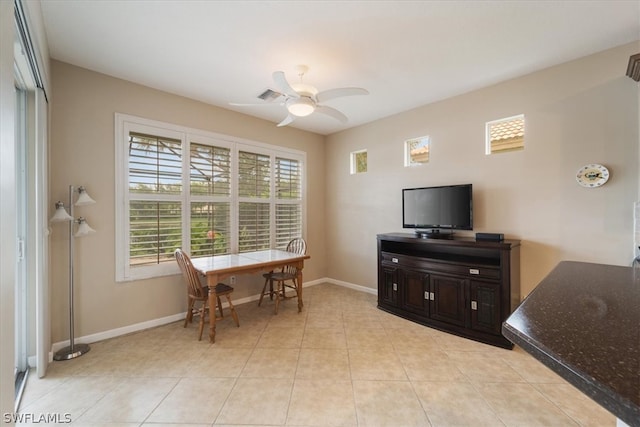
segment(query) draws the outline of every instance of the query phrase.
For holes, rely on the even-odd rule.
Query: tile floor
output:
[[[183,330],[180,322],[93,344],[90,352],[77,359],[51,363],[46,379],[30,375],[20,412],[37,417],[43,414],[57,414],[60,420],[69,417],[73,425],[112,425],[127,426],[180,424],[184,425],[325,426],[615,426],[616,418],[518,348],[508,351],[461,338],[413,323],[376,309],[376,296],[329,284],[305,288],[305,310],[298,314],[295,300],[284,301],[277,316],[273,314],[273,303],[267,300],[261,308],[254,302],[237,306],[241,326],[237,329],[230,319],[218,324],[216,344],[196,340],[196,323]]]

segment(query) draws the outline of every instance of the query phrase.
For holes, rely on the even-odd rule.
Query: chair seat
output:
[[[223,283],[218,283],[215,288],[216,293],[219,295],[224,295],[228,293],[233,292],[234,288]]]
[[[296,274],[285,272],[274,272],[268,276],[270,280],[271,279],[275,281],[279,281],[292,280],[297,278]]]
[[[232,293],[235,289],[223,283],[218,283],[215,288],[217,296],[223,296]],[[202,287],[204,294],[199,296],[197,295],[190,294],[190,298],[191,297],[197,300],[204,300],[208,299],[209,286],[204,286]]]

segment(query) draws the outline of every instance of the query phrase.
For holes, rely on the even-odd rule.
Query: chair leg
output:
[[[260,306],[262,302],[263,298],[264,297],[267,285],[269,282],[269,278],[265,279],[265,282],[263,287],[261,293],[259,300],[258,306]]]
[[[188,303],[188,309],[186,314],[185,321],[183,327],[186,328],[187,324],[192,322],[193,314],[193,308],[195,301],[190,297],[189,296]]]
[[[277,315],[278,313],[279,305],[281,298],[280,294],[283,282],[279,281],[277,283],[277,287],[275,293],[276,300],[275,303],[275,314]]]
[[[202,308],[200,313],[199,332],[199,336],[198,340],[201,341],[204,328],[205,320],[205,315],[207,306],[207,302],[203,300]],[[210,315],[215,315],[215,310],[212,314],[211,312]]]
[[[219,296],[217,296],[217,305],[220,313],[220,317],[221,319],[225,317],[224,316],[221,301]],[[215,314],[215,309],[214,311],[214,316]]]
[[[237,326],[239,327],[239,320],[234,306],[231,301],[231,297],[230,294],[227,294],[226,296],[229,306],[232,318],[233,318]]]

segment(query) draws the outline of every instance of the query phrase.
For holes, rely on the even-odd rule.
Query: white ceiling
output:
[[[298,119],[290,126],[326,135],[616,46],[640,39],[640,1],[312,1],[159,1],[141,0],[115,1],[42,0],[42,9],[51,58],[78,66],[271,121],[277,124],[287,115],[284,107],[232,107],[229,102],[258,102],[257,96],[267,88],[276,89],[271,76],[274,71],[283,70],[291,82],[297,81],[295,66],[304,63],[311,68],[303,80],[321,90],[347,86],[365,87],[371,94],[330,100],[325,104],[340,110],[350,118],[346,125],[320,113]],[[627,64],[620,64],[622,75]]]

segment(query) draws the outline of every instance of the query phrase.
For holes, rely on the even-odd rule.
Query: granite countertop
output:
[[[640,281],[634,281],[634,268],[566,261],[560,263],[528,296],[503,324],[502,331],[505,337],[522,348],[627,424],[634,427],[640,426]]]

